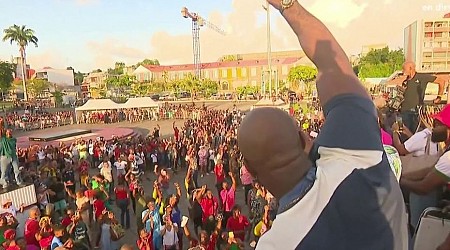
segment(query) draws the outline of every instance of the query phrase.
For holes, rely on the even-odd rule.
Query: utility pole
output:
[[[268,63],[269,79],[268,83],[269,87],[269,98],[272,98],[272,67],[271,48],[271,36],[270,17],[270,6],[268,1],[266,1],[266,8],[265,6],[267,17],[267,53]]]

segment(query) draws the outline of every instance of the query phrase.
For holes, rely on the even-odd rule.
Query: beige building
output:
[[[108,77],[109,76],[107,72],[91,72],[85,77],[84,78],[81,88],[82,95],[83,97],[87,97],[87,93],[89,93],[89,97],[94,98],[98,98],[100,95],[99,91],[106,90],[106,81]]]
[[[415,62],[418,71],[423,72],[433,72],[437,73],[442,72],[450,72],[450,17],[444,18],[440,18],[427,20],[419,20],[414,22],[404,29],[404,46],[406,59]]]
[[[201,77],[210,79],[219,82],[220,86],[220,90],[227,91],[232,91],[241,86],[261,86],[262,82],[268,81],[269,72],[268,67],[267,53],[254,53],[250,54],[230,55],[221,58],[218,62],[204,63],[201,64]],[[194,64],[184,64],[182,65],[159,66],[151,65],[141,65],[133,72],[138,82],[146,82],[183,79],[187,75],[194,72]],[[307,65],[314,66],[302,51],[282,51],[282,52],[272,52],[272,61],[273,81],[286,81],[291,68],[300,65]]]

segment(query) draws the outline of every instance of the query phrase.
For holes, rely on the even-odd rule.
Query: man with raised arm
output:
[[[256,249],[267,250],[275,249],[350,250],[377,250],[408,249],[407,219],[401,191],[383,150],[374,104],[354,73],[345,53],[327,28],[295,0],[268,0],[274,7],[279,10],[297,35],[301,46],[308,57],[314,62],[318,69],[317,88],[326,121],[318,137],[312,144],[306,135],[286,112],[273,108],[261,108],[251,111],[242,122],[238,135],[239,145],[249,171],[279,200],[280,206],[272,227],[259,241]]]

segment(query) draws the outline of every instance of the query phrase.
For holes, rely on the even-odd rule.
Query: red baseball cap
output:
[[[432,116],[432,118],[437,120],[441,122],[443,124],[449,128],[450,128],[450,104],[446,104],[443,109],[438,113]]]

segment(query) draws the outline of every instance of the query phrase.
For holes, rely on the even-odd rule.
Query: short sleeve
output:
[[[436,82],[434,81],[438,78],[436,76],[429,74],[428,74],[425,80],[425,83],[431,83]]]
[[[408,139],[404,144],[406,150],[410,153],[415,153],[426,150],[425,149],[427,144],[427,135],[422,131],[420,132],[415,134]]]
[[[332,148],[339,148],[353,150],[383,150],[381,139],[381,135],[380,128],[378,124],[376,111],[373,102],[369,99],[355,95],[349,95],[347,94],[334,97],[324,107],[325,122],[315,142],[316,149],[321,146]]]
[[[450,152],[447,152],[441,156],[435,166],[435,169],[438,173],[439,174],[448,181],[450,181]]]

